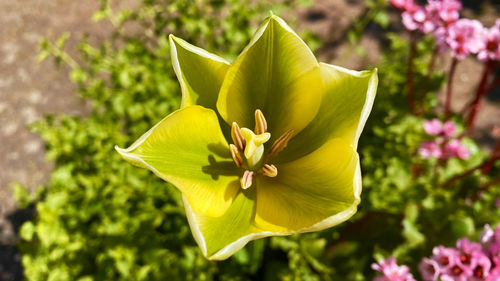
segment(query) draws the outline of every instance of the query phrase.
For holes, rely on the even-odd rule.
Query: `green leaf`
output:
[[[20,237],[25,240],[30,241],[31,241],[36,231],[35,228],[34,224],[30,221],[28,221],[21,226],[20,233]]]

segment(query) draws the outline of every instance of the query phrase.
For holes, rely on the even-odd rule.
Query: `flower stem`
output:
[[[484,174],[488,173],[491,169],[495,161],[500,158],[500,140],[499,140],[496,145],[489,160],[484,166],[482,169],[482,174]]]
[[[476,170],[481,169],[483,174],[486,174],[482,171],[489,165],[493,165],[494,162],[500,159],[500,155],[495,155],[497,156],[492,155],[489,159],[483,162],[482,163],[471,168],[451,178],[442,184],[443,187],[446,187],[450,185],[456,181],[461,179],[471,174],[476,171]],[[498,144],[497,147],[498,149]]]
[[[433,70],[437,56],[438,52],[439,49],[437,45],[434,48],[430,61],[427,68],[426,75],[426,79],[428,79]]]
[[[491,180],[490,181],[481,187],[479,189],[477,193],[471,198],[473,202],[474,201],[475,201],[480,197],[481,193],[485,192],[492,186],[498,184],[500,184],[500,178],[496,178]]]
[[[476,116],[478,111],[481,106],[481,100],[482,96],[486,93],[486,86],[489,74],[495,63],[491,60],[488,60],[484,67],[484,68],[480,83],[477,90],[475,98],[472,103],[470,109],[466,124],[467,124],[467,134],[470,135],[474,128],[474,124]]]
[[[408,89],[408,101],[410,112],[413,114],[415,111],[414,85],[414,69],[413,71],[414,65],[414,59],[416,51],[416,41],[412,32],[410,35],[410,47],[409,56],[407,77]]]
[[[448,76],[448,80],[446,92],[445,105],[445,110],[444,121],[448,120],[450,116],[450,111],[452,94],[452,90],[453,80],[454,75],[458,61],[456,58],[453,58],[451,63],[449,72]]]

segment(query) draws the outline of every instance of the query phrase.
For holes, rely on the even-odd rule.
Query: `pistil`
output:
[[[263,160],[264,148],[264,144],[271,138],[271,134],[267,132],[257,135],[251,130],[246,128],[242,128],[241,133],[246,141],[246,145],[244,151],[244,155],[247,161],[248,166],[250,169],[254,169],[261,165]]]

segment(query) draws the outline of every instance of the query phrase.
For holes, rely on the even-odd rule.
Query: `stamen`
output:
[[[241,151],[243,151],[245,147],[245,139],[244,139],[242,134],[240,128],[236,122],[233,122],[232,125],[231,132],[231,136],[236,147]]]
[[[276,177],[278,173],[278,172],[277,168],[274,165],[266,164],[261,168],[261,172],[266,176],[271,177]]]
[[[242,188],[245,189],[249,188],[252,184],[254,172],[252,171],[246,170],[243,175],[241,179],[240,178],[240,183]]]
[[[243,160],[240,154],[240,152],[236,146],[237,145],[231,144],[230,145],[230,149],[232,156],[233,159],[237,167],[241,167],[243,164]]]
[[[255,128],[254,130],[257,135],[267,132],[267,123],[265,118],[262,112],[258,109],[255,112]]]
[[[269,152],[267,157],[269,159],[275,156],[285,148],[293,135],[294,131],[293,129],[290,129],[277,139],[273,144]]]

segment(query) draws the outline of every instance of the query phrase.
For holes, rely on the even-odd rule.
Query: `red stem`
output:
[[[452,89],[453,79],[456,67],[458,60],[455,58],[453,58],[451,64],[448,76],[448,80],[446,92],[445,106],[445,110],[444,121],[448,120],[450,116],[450,112],[452,93]]]
[[[478,111],[481,106],[481,99],[482,97],[485,93],[488,76],[492,68],[493,68],[494,62],[490,60],[489,59],[485,65],[480,83],[475,97],[470,108],[470,112],[468,116],[466,124],[467,124],[467,133],[469,136],[472,132],[474,128],[474,124],[476,117]]]
[[[408,102],[410,111],[412,114],[415,112],[414,85],[413,62],[416,50],[416,41],[415,41],[413,33],[411,33],[411,38],[409,55],[408,68],[407,78],[408,88]]]
[[[490,181],[480,188],[478,192],[471,198],[473,202],[474,201],[475,201],[480,197],[481,193],[485,192],[486,191],[492,186],[500,183],[500,178],[496,178],[491,180]]]
[[[493,166],[493,164],[496,160],[500,158],[500,140],[499,140],[494,149],[489,161],[486,163],[482,169],[482,173],[485,174],[489,172]]]
[[[489,159],[480,164],[473,167],[453,177],[443,183],[443,187],[449,186],[450,185],[456,181],[461,179],[471,174],[475,171],[479,169],[481,169],[483,173],[484,174],[483,170],[489,165],[493,165],[494,162],[500,159],[500,155],[492,155]]]
[[[433,70],[435,62],[438,52],[439,49],[437,45],[434,48],[431,58],[431,59],[428,66],[426,74],[426,78],[428,78]]]
[[[483,192],[490,188],[493,185],[500,183],[500,178],[495,178],[497,179],[494,179],[489,182],[481,188],[482,193]]]
[[[500,77],[498,77],[498,78],[491,82],[489,86],[486,89],[484,93],[484,95],[487,95],[496,88],[500,86]],[[475,97],[467,102],[461,110],[460,112],[463,114],[468,110],[473,103],[475,99]]]

